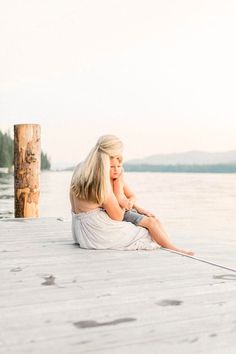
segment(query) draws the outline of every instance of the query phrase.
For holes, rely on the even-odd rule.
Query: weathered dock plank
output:
[[[70,222],[59,218],[42,218],[40,219],[16,219],[0,221],[1,257],[0,282],[0,352],[5,353],[46,353],[50,352],[65,353],[160,353],[206,353],[235,354],[236,340],[236,273],[162,250],[154,251],[106,251],[84,250],[73,244],[70,231]],[[219,240],[211,249],[210,260],[214,261],[214,251],[225,265],[233,265],[232,250],[226,242]],[[196,250],[196,246],[189,241],[189,247]],[[200,245],[197,257],[202,257]],[[205,243],[210,246],[210,241]]]

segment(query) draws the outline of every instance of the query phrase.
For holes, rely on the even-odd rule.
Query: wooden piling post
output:
[[[39,207],[38,207],[40,191],[39,183],[40,179],[40,164],[41,160],[40,137],[40,125],[36,124],[19,124],[14,126],[14,176],[15,198],[15,218],[21,217],[25,218],[30,217],[39,217]]]

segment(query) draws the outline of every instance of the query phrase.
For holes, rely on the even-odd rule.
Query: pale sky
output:
[[[5,130],[18,123],[39,123],[42,130],[42,147],[54,162],[75,163],[83,159],[100,135],[112,133],[120,137],[125,143],[125,159],[143,157],[157,153],[168,153],[192,150],[223,151],[236,149],[236,0],[230,0],[41,0],[0,0],[0,129]]]

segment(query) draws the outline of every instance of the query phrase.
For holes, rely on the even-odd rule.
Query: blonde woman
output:
[[[140,226],[132,223],[123,221],[126,209],[119,204],[116,196],[122,187],[121,180],[117,178],[113,180],[113,187],[111,184],[110,165],[114,158],[122,162],[123,144],[116,136],[110,135],[104,135],[99,138],[96,145],[94,146],[85,160],[75,168],[72,178],[70,190],[70,196],[72,215],[72,232],[75,243],[79,244],[81,248],[96,249],[135,250],[142,249],[150,250],[160,248],[160,246],[191,255],[192,253],[178,248],[173,245],[157,220],[151,216],[145,216],[145,221],[148,217],[152,218],[150,231],[148,231],[148,222],[144,225]]]

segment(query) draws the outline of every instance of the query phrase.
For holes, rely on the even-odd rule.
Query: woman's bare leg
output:
[[[189,255],[193,255],[194,253],[193,252],[184,250],[177,247],[170,241],[168,236],[160,222],[155,218],[153,217],[147,217],[145,216],[138,225],[147,228],[152,238],[161,246],[168,249],[183,253]]]

